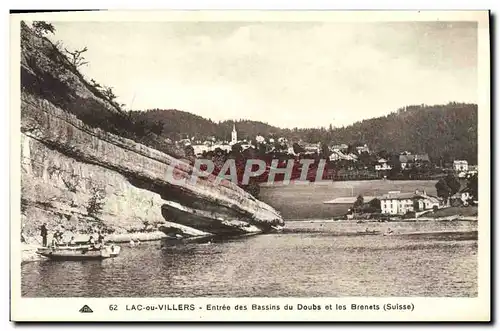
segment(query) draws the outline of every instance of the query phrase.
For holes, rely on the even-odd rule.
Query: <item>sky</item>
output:
[[[85,55],[89,64],[81,68],[85,76],[105,85],[113,87],[119,103],[125,104],[125,109],[142,110],[155,108],[184,110],[216,121],[246,119],[257,120],[284,128],[303,127],[341,127],[360,120],[385,115],[406,105],[419,104],[443,104],[451,101],[477,103],[477,24],[470,22],[394,22],[390,23],[298,22],[52,22],[57,29],[52,40],[60,40],[69,49],[89,48]]]

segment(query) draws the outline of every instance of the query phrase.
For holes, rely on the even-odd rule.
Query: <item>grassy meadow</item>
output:
[[[277,184],[271,185],[262,185],[260,192],[259,199],[272,206],[280,212],[285,220],[318,219],[328,219],[345,213],[351,205],[340,205],[324,204],[323,202],[339,197],[356,196],[360,194],[367,196],[378,196],[391,191],[412,192],[416,190],[425,191],[431,195],[436,195],[435,180],[392,181],[388,180],[370,180],[368,181],[348,181],[304,183],[296,184],[292,183],[288,185]]]

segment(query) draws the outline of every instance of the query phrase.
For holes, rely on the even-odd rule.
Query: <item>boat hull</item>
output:
[[[102,260],[104,259],[118,256],[121,247],[112,245],[114,246],[105,246],[102,248],[96,249],[89,246],[70,247],[72,246],[62,247],[57,247],[39,248],[36,253],[53,260],[66,260],[68,261],[73,260],[77,261],[82,260]]]

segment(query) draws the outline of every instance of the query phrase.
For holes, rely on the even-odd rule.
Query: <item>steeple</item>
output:
[[[237,132],[235,127],[235,123],[233,123],[233,129],[231,135],[231,144],[233,144],[237,143]]]

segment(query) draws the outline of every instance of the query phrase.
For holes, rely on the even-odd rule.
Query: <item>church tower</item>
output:
[[[233,129],[231,135],[231,144],[233,144],[237,143],[237,132],[235,128],[235,124],[233,122]]]

